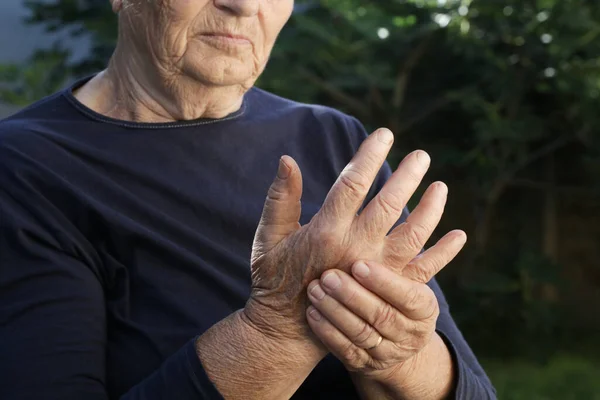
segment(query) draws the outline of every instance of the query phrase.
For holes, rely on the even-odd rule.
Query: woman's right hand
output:
[[[417,256],[440,221],[446,201],[448,187],[440,182],[432,184],[425,193],[419,204],[405,222],[389,233],[420,183],[430,164],[430,157],[424,151],[416,151],[408,155],[374,199],[357,215],[393,143],[393,135],[388,129],[379,129],[365,140],[354,157],[342,172],[330,191],[321,209],[307,225],[300,226],[302,183],[301,173],[295,161],[286,155],[281,159],[278,173],[269,191],[254,242],[251,261],[252,275],[252,289],[250,298],[242,314],[244,319],[265,334],[278,338],[304,340],[312,336],[305,315],[307,305],[306,288],[311,281],[319,278],[325,270],[336,268],[346,271],[358,260],[371,260],[400,271]]]

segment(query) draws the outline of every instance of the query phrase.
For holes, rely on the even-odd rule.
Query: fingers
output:
[[[341,173],[338,179],[331,189],[324,203],[322,211],[326,217],[338,221],[349,223],[353,221],[367,194],[373,182],[385,160],[393,143],[393,134],[387,129],[379,129],[364,141],[353,158]]]
[[[387,260],[390,260],[389,265],[403,267],[421,251],[439,223],[443,214],[448,194],[448,187],[442,182],[436,182],[429,186],[417,206],[408,217],[406,222],[394,229],[387,238],[386,252],[385,256]]]
[[[323,274],[320,281],[314,281],[309,285],[308,296],[311,303],[348,336],[353,342],[362,347],[369,349],[378,338],[378,333],[390,340],[397,341],[404,332],[417,330],[420,321],[437,319],[437,300],[434,293],[425,285],[414,282],[382,266],[382,273],[374,272],[362,279],[369,282],[371,287],[364,286],[355,278],[339,270],[328,271]],[[363,263],[355,266],[353,274],[361,274],[367,266]]]
[[[370,373],[376,373],[396,366],[400,363],[405,361],[418,352],[422,347],[419,342],[426,342],[426,340],[415,340],[413,344],[408,344],[409,340],[405,338],[402,343],[394,343],[380,336],[374,347],[365,349],[357,345],[345,332],[332,322],[313,306],[309,306],[307,310],[307,319],[312,331],[317,337],[329,350],[334,355],[351,371],[358,371]]]
[[[386,235],[399,218],[404,208],[421,182],[430,165],[430,157],[424,151],[418,150],[408,155],[401,163],[398,168],[371,202],[367,206],[359,218],[361,228],[378,235],[382,237]]]
[[[360,286],[376,295],[409,319],[415,321],[420,321],[436,319],[439,312],[437,300],[434,293],[427,285],[414,281],[403,276],[393,270],[382,265],[371,261],[365,262],[359,261],[352,266],[352,277],[356,280],[355,284]],[[379,307],[376,312],[366,316],[367,321],[378,327],[395,320],[396,316]],[[351,299],[341,302],[346,305],[354,301]],[[359,313],[358,307],[353,305],[352,310],[356,307]]]
[[[310,283],[308,287],[308,295],[311,305],[307,311],[307,318],[313,332],[335,355],[352,368],[359,369],[370,363],[372,367],[379,363],[394,363],[408,358],[417,353],[430,339],[435,329],[436,320],[439,313],[435,295],[426,285],[413,282],[378,264],[373,268],[357,262],[353,271],[355,275],[361,275],[377,292],[368,289],[351,276],[339,270],[331,270],[324,273],[321,278]],[[360,265],[373,270],[365,276],[365,272]],[[386,275],[385,271],[396,276]]]
[[[308,285],[308,296],[312,305],[357,346],[364,349],[369,349],[379,344],[382,336],[392,341],[398,339],[398,334],[404,332],[406,328],[413,325],[412,321],[408,321],[400,312],[366,289],[345,273],[337,272],[324,273],[320,282],[317,280]],[[339,286],[333,289],[333,279],[337,279]]]
[[[268,192],[260,222],[257,231],[253,248],[253,253],[263,254],[269,251],[283,239],[291,233],[299,228],[299,220],[301,212],[302,178],[300,170],[295,161],[290,156],[283,156],[280,160],[278,172]]]
[[[402,271],[402,275],[418,282],[427,283],[442,269],[454,259],[466,244],[467,236],[465,232],[460,230],[456,230],[450,232],[440,239],[436,244],[420,255],[414,258]]]
[[[309,326],[318,339],[329,349],[329,351],[341,361],[351,370],[357,371],[362,369],[370,363],[371,356],[369,355],[368,351],[355,345],[352,341],[314,307],[310,305],[307,310],[307,318]]]

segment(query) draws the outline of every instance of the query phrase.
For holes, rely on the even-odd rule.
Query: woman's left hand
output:
[[[399,271],[368,261],[355,263],[352,268],[352,276],[340,270],[326,271],[321,278],[310,283],[308,287],[308,296],[311,303],[307,310],[307,318],[312,331],[329,350],[344,363],[347,369],[373,378],[387,376],[426,347],[434,335],[439,308],[436,296],[426,283],[431,279],[460,251],[466,240],[464,232],[456,231],[447,235],[437,244]]]

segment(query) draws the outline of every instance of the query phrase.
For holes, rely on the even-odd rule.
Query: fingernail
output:
[[[316,298],[319,300],[322,300],[325,296],[326,295],[324,291],[322,289],[319,284],[315,284],[313,288],[311,290],[311,294]]]
[[[378,140],[383,143],[387,145],[391,144],[393,141],[394,137],[392,133],[392,132],[387,129],[382,129],[377,132],[378,137]]]
[[[313,308],[313,309],[309,311],[309,313],[310,317],[314,319],[315,321],[319,321],[323,318],[322,317],[321,313],[317,310]]]
[[[361,278],[366,278],[370,275],[370,270],[368,266],[363,262],[357,262],[353,267],[353,274]]]
[[[416,155],[417,159],[421,165],[426,166],[428,166],[429,165],[431,160],[429,156],[426,152],[420,150],[416,152]]]
[[[278,178],[282,179],[286,179],[289,177],[290,173],[290,168],[284,163],[283,159],[280,159],[279,164],[278,172],[277,174]]]
[[[337,274],[335,272],[331,272],[324,277],[322,281],[322,284],[326,287],[331,290],[335,290],[339,288],[341,285],[341,281]]]

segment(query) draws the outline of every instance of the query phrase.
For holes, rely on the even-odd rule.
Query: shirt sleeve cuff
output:
[[[167,399],[190,400],[219,400],[224,399],[207,375],[196,352],[196,344],[197,338],[192,339],[176,353],[166,360],[160,368],[145,380],[130,390],[121,400],[159,400]]]
[[[438,330],[436,331],[445,343],[449,350],[452,358],[455,370],[455,381],[454,390],[448,398],[458,400],[495,400],[496,396],[490,390],[487,386],[482,383],[480,378],[472,371],[464,360],[460,356],[456,348],[446,335]]]
[[[196,352],[196,343],[198,338],[196,337],[185,346],[186,357],[188,361],[189,373],[198,393],[201,394],[202,399],[220,400],[224,399],[220,393],[209,378]]]

